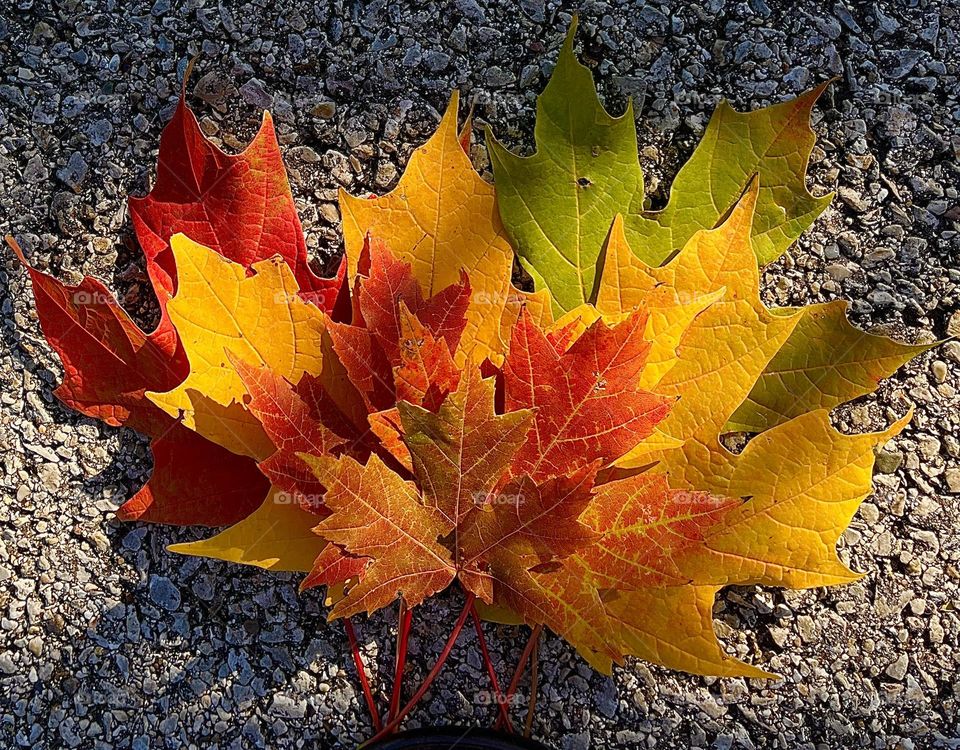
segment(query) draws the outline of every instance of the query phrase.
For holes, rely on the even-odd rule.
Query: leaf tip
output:
[[[16,239],[12,234],[6,234],[4,238],[7,244],[19,261],[22,266],[27,270],[31,272],[35,270],[32,266],[26,259],[24,252]]]

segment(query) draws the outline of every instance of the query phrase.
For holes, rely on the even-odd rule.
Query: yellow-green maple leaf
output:
[[[639,165],[633,109],[629,102],[623,115],[611,118],[598,99],[591,72],[577,60],[572,47],[578,22],[573,19],[549,83],[538,99],[535,135],[538,151],[528,158],[514,155],[488,133],[488,147],[494,174],[500,212],[523,267],[531,274],[538,288],[549,288],[557,315],[592,299],[597,259],[612,220],[617,213],[639,213],[643,207],[643,176]]]
[[[732,208],[755,175],[759,176],[760,185],[751,238],[753,248],[761,264],[776,260],[828,206],[833,196],[814,197],[807,189],[805,181],[807,165],[816,137],[809,124],[812,107],[829,83],[824,83],[792,100],[750,112],[738,113],[724,99],[716,108],[698,146],[672,182],[669,201],[663,210],[632,217],[628,220],[630,242],[647,259],[665,258],[682,246],[698,231],[716,227]]]

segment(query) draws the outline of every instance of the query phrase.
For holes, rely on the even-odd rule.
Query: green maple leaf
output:
[[[535,133],[537,153],[525,158],[511,153],[488,132],[487,136],[501,215],[524,268],[532,275],[538,288],[550,288],[556,312],[569,310],[592,298],[598,257],[615,214],[637,214],[643,209],[643,176],[639,165],[633,109],[629,102],[623,116],[613,118],[605,111],[597,95],[590,70],[578,62],[572,48],[577,24],[574,18],[550,81],[537,101]]]
[[[500,213],[523,267],[530,273],[538,289],[549,288],[557,315],[594,299],[602,249],[616,213],[622,213],[626,237],[637,256],[651,265],[659,265],[699,230],[718,227],[757,174],[760,186],[751,243],[761,265],[776,259],[823,212],[833,196],[813,197],[805,187],[805,171],[816,138],[808,123],[811,109],[827,83],[793,100],[749,113],[738,113],[724,101],[718,106],[697,149],[675,178],[667,206],[661,211],[644,211],[643,178],[639,163],[632,103],[620,117],[611,117],[600,102],[589,69],[577,61],[572,47],[577,24],[574,18],[550,80],[537,102],[536,152],[528,157],[518,157],[487,133]]]

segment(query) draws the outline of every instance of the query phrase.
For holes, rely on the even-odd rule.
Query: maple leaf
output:
[[[639,165],[633,109],[629,101],[624,114],[616,118],[609,116],[598,99],[590,71],[578,62],[572,49],[578,21],[573,19],[549,83],[537,100],[535,135],[538,151],[531,157],[515,157],[488,132],[487,141],[494,173],[499,211],[522,264],[540,288],[549,288],[556,313],[567,311],[592,298],[597,258],[615,214],[639,213],[643,207],[643,176]]]
[[[650,346],[643,338],[647,315],[639,311],[610,329],[602,320],[595,321],[566,351],[560,351],[524,312],[514,330],[510,349],[504,364],[505,407],[509,411],[536,409],[529,439],[516,455],[512,467],[513,475],[529,474],[534,480],[568,473],[599,459],[611,462],[625,454],[649,435],[670,409],[669,400],[639,388],[638,383]]]
[[[176,295],[168,301],[168,312],[179,333],[191,367],[185,380],[169,392],[149,391],[146,396],[171,416],[181,418],[183,424],[233,452],[261,460],[274,451],[258,419],[245,408],[242,397],[247,393],[239,376],[226,357],[226,350],[252,363],[269,366],[275,373],[295,383],[306,372],[320,372],[324,314],[299,297],[297,284],[288,266],[278,257],[254,264],[250,277],[245,268],[192,241],[180,234],[170,240],[177,263],[179,282]]]
[[[150,479],[119,508],[116,515],[119,520],[152,522],[176,525],[224,526],[238,522],[257,509],[267,495],[269,484],[252,459],[237,455],[197,434],[164,414],[165,421],[154,429],[143,428],[143,432],[151,438],[150,449],[154,461]]]
[[[613,226],[599,288],[598,309],[614,313],[653,301],[654,296],[693,300],[688,307],[663,308],[662,325],[682,331],[681,338],[662,334],[665,346],[674,346],[674,357],[668,358],[669,347],[660,351],[669,366],[655,383],[644,383],[661,393],[677,397],[680,402],[660,428],[680,439],[712,443],[720,433],[732,430],[761,431],[816,409],[831,408],[875,390],[880,380],[910,358],[928,349],[930,345],[907,345],[860,331],[847,321],[843,301],[794,309],[768,310],[760,299],[759,270],[750,250],[752,223],[760,191],[755,180],[720,228],[697,233],[667,265],[652,269],[631,253],[618,221]],[[709,304],[701,310],[696,310],[705,299]]]
[[[815,138],[809,124],[811,110],[827,83],[794,100],[749,113],[737,113],[724,101],[718,106],[696,151],[676,177],[668,204],[661,212],[646,211],[632,105],[617,119],[608,115],[599,101],[590,71],[576,60],[573,45],[577,24],[574,18],[549,82],[537,101],[536,154],[525,158],[512,154],[492,136],[488,137],[501,217],[521,261],[538,288],[549,288],[557,315],[594,300],[598,258],[615,215],[622,214],[625,234],[636,254],[647,262],[658,266],[700,229],[711,229],[721,222],[756,174],[762,184],[752,242],[762,263],[774,260],[821,214],[833,196],[813,197],[805,187],[805,172]]]
[[[304,239],[269,114],[265,113],[260,132],[248,148],[238,156],[225,155],[204,136],[184,97],[188,69],[178,106],[161,137],[156,183],[149,196],[128,200],[132,221],[146,258],[148,276],[160,303],[160,317],[156,330],[146,335],[130,318],[103,284],[87,276],[76,288],[30,268],[17,247],[16,252],[30,272],[42,328],[64,364],[65,378],[56,393],[67,405],[113,426],[125,425],[151,436],[154,469],[149,482],[117,512],[120,519],[217,526],[236,522],[258,508],[268,487],[253,463],[191,433],[144,398],[145,391],[165,391],[175,387],[188,374],[188,361],[166,310],[167,297],[176,290],[176,265],[168,240],[181,230],[247,267],[276,253],[292,265],[303,296],[325,310],[333,310],[344,282],[344,265],[333,279],[318,278],[309,268]]]
[[[796,309],[777,310],[778,314],[793,314],[799,319],[790,336],[761,373],[747,397],[730,418],[725,430],[759,432],[815,409],[830,408],[875,391],[879,383],[904,364],[937,344],[904,345],[887,337],[860,331],[849,323],[846,316],[848,302],[840,300]]]
[[[342,451],[352,439],[350,447],[355,448],[360,441],[330,401],[321,384],[310,375],[305,375],[295,387],[268,367],[250,365],[238,356],[228,353],[230,363],[236,371],[248,395],[243,401],[246,409],[259,421],[275,450],[258,465],[276,488],[287,493],[305,507],[315,509],[320,503],[325,489],[297,455],[306,452],[322,455]],[[327,424],[335,425],[339,432]]]
[[[457,350],[466,322],[465,318],[471,287],[465,276],[461,276],[458,283],[445,288],[429,298],[424,297],[419,284],[412,274],[410,264],[393,257],[382,242],[374,241],[369,246],[369,275],[358,277],[354,299],[354,320],[350,323],[332,323],[327,327],[333,347],[350,380],[361,395],[369,412],[375,412],[391,408],[396,400],[395,368],[403,364],[404,319],[414,314],[431,335],[442,340],[450,353]]]
[[[100,281],[87,276],[77,285],[68,285],[30,266],[16,242],[7,240],[30,275],[38,317],[45,337],[64,365],[64,379],[54,393],[67,406],[112,426],[126,426],[150,436],[154,467],[149,481],[118,510],[118,518],[174,524],[198,524],[217,526],[234,523],[255,510],[265,497],[268,485],[253,463],[187,430],[145,398],[146,390],[171,388],[183,380],[187,371],[186,359],[175,335],[168,335],[160,328],[147,335],[139,328]]]
[[[336,604],[330,612],[330,618],[345,617],[360,611],[372,612],[385,606],[401,595],[410,607],[420,604],[424,599],[449,585],[456,573],[448,550],[437,540],[448,531],[446,523],[437,510],[424,506],[414,483],[404,480],[386,466],[376,454],[364,466],[346,455],[338,459],[301,454],[301,458],[312,468],[319,480],[327,489],[324,501],[332,514],[316,527],[325,538],[341,546],[353,555],[372,558],[373,562],[365,569],[362,580],[350,590],[349,596]]]
[[[592,322],[589,312],[616,320],[621,319],[634,310],[642,307],[648,312],[648,323],[645,337],[652,347],[640,382],[643,387],[654,389],[677,362],[677,352],[681,339],[696,317],[725,294],[725,287],[704,290],[688,289],[679,292],[675,287],[661,283],[648,272],[647,266],[638,260],[627,242],[622,215],[615,218],[602,258],[602,272],[598,285],[595,307],[591,305],[576,308],[557,323],[561,324],[574,315],[588,323]]]
[[[590,576],[596,588],[608,590],[630,590],[655,585],[690,583],[677,559],[687,549],[701,542],[706,531],[717,524],[729,510],[741,504],[740,499],[715,496],[706,491],[670,490],[665,476],[642,474],[602,484],[597,487],[594,499],[579,519],[596,533],[598,541],[577,554],[590,571]]]
[[[515,410],[499,415],[494,412],[494,379],[482,379],[477,371],[471,368],[465,371],[456,390],[443,401],[436,413],[406,402],[399,402],[398,409],[402,424],[403,438],[412,456],[412,463],[426,504],[438,510],[451,528],[457,528],[469,510],[486,505],[492,492],[523,443],[531,425],[533,412],[529,410]]]
[[[833,193],[817,198],[808,191],[805,181],[807,166],[816,138],[809,124],[812,108],[828,85],[829,80],[791,100],[751,112],[741,113],[734,110],[726,100],[721,100],[710,120],[698,146],[673,180],[667,205],[663,210],[631,217],[629,239],[649,259],[662,260],[681,247],[698,231],[715,228],[737,202],[756,174],[760,184],[750,242],[760,263],[765,264],[776,259],[817,219],[831,202]]]
[[[357,272],[366,234],[389,239],[390,247],[397,257],[410,263],[414,275],[427,297],[432,297],[444,288],[459,282],[462,272],[470,277],[474,292],[466,316],[465,348],[462,355],[478,362],[489,356],[496,360],[503,350],[500,328],[501,313],[509,295],[513,252],[507,240],[497,211],[494,189],[476,173],[457,135],[458,94],[454,92],[438,129],[426,144],[415,150],[397,187],[386,195],[373,198],[357,198],[341,190],[340,195],[346,255],[351,276]]]
[[[460,371],[455,364],[448,341],[437,336],[413,314],[408,310],[405,303],[400,303],[401,318],[400,345],[399,349],[400,363],[394,367],[394,378],[397,400],[434,411],[438,408],[448,393],[456,387],[460,378]]]
[[[190,556],[198,556],[255,566],[274,571],[311,572],[315,561],[328,545],[327,541],[312,530],[319,520],[318,516],[303,508],[290,493],[273,488],[258,509],[248,516],[215,536],[194,542],[169,545],[167,550]]]
[[[310,268],[305,240],[283,163],[270,114],[265,111],[259,132],[241,154],[228,155],[206,138],[185,98],[185,88],[190,72],[188,68],[178,106],[161,134],[156,181],[148,196],[129,198],[129,210],[137,236],[146,257],[148,274],[162,306],[177,289],[176,257],[170,245],[170,238],[181,233],[225,257],[248,268],[272,256],[280,255],[291,269],[302,297],[328,312],[333,310],[342,286],[345,266],[332,278],[319,278]]]
[[[400,363],[392,369],[397,401],[404,401],[413,406],[422,406],[431,411],[438,409],[450,391],[456,388],[460,378],[460,370],[456,366],[449,347],[445,340],[435,336],[400,302],[401,320]],[[379,439],[384,449],[409,471],[413,471],[412,457],[404,440],[400,412],[396,406],[368,415],[369,426]]]
[[[597,535],[578,518],[591,501],[591,489],[597,468],[595,463],[563,476],[536,482],[526,475],[512,480],[493,496],[486,512],[474,511],[464,519],[457,539],[460,579],[465,587],[485,602],[507,607],[529,623],[544,623],[572,642],[620,658],[606,626],[602,603],[596,590],[571,565],[538,574],[538,569],[591,544]]]

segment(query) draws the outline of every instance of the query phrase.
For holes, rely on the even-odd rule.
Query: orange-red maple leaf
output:
[[[643,340],[647,314],[638,310],[617,326],[609,327],[599,319],[572,343],[566,334],[548,338],[524,310],[515,328],[504,368],[505,409],[536,409],[536,414],[528,441],[518,453],[511,468],[514,475],[529,474],[534,480],[566,474],[597,460],[611,463],[641,442],[668,413],[670,401],[639,388],[638,381],[651,345]]]
[[[647,586],[684,584],[690,582],[679,563],[683,552],[702,542],[705,533],[721,519],[727,511],[741,504],[742,500],[712,496],[709,492],[670,489],[665,475],[640,474],[604,484],[598,487],[593,501],[579,519],[598,534],[596,542],[577,554],[591,571],[592,584],[599,588],[629,590]]]
[[[147,335],[140,329],[101,282],[87,276],[77,285],[68,285],[30,266],[15,243],[10,244],[30,274],[38,317],[45,336],[62,361],[65,377],[54,393],[69,407],[113,426],[128,426],[151,437],[154,466],[150,480],[118,510],[121,520],[141,520],[175,524],[225,525],[237,522],[256,509],[266,495],[269,486],[252,461],[236,455],[183,427],[144,397],[146,390],[166,390],[178,384],[186,375],[186,362],[175,335],[170,337],[159,330]]]
[[[147,196],[129,198],[129,209],[136,233],[147,259],[147,271],[162,305],[176,290],[176,267],[168,240],[178,232],[246,267],[274,255],[281,255],[294,273],[302,297],[328,312],[333,310],[341,291],[345,264],[332,279],[319,277],[310,269],[304,237],[276,137],[271,116],[266,111],[258,134],[241,154],[226,155],[204,135],[182,94],[175,113],[161,135],[155,186]]]
[[[368,244],[368,275],[360,276],[355,286],[353,323],[331,323],[327,328],[336,354],[353,385],[363,397],[369,413],[392,408],[397,400],[393,369],[404,364],[402,349],[404,309],[414,315],[433,337],[442,339],[451,353],[455,351],[465,325],[465,316],[470,294],[470,285],[464,275],[460,283],[448,287],[432,297],[425,299],[418,281],[413,277],[409,263],[394,258],[382,242],[374,241]]]
[[[412,463],[426,505],[439,511],[451,529],[457,532],[462,521],[471,510],[489,506],[493,491],[525,439],[534,415],[527,409],[497,415],[494,410],[494,380],[481,378],[478,370],[469,367],[462,375],[458,388],[445,399],[436,413],[410,403],[400,402],[398,407],[403,429],[403,438],[412,456]],[[455,556],[459,553],[454,539]]]
[[[484,600],[513,611],[526,622],[544,624],[570,641],[614,660],[620,659],[617,640],[608,624],[600,594],[588,575],[589,570],[575,553],[592,545],[599,535],[578,519],[591,501],[597,465],[592,464],[570,474],[536,483],[526,475],[513,480],[493,498],[487,512],[475,511],[465,519],[459,534],[460,579],[465,588]]]
[[[446,522],[437,510],[423,506],[415,483],[402,479],[375,454],[363,465],[347,455],[338,459],[301,454],[326,489],[325,503],[332,513],[316,527],[322,535],[354,555],[370,557],[374,561],[365,569],[362,579],[349,591],[349,596],[336,604],[330,614],[331,618],[348,616],[363,611],[372,612],[385,606],[401,595],[411,607],[449,585],[456,573],[449,551],[437,540],[447,532]]]

